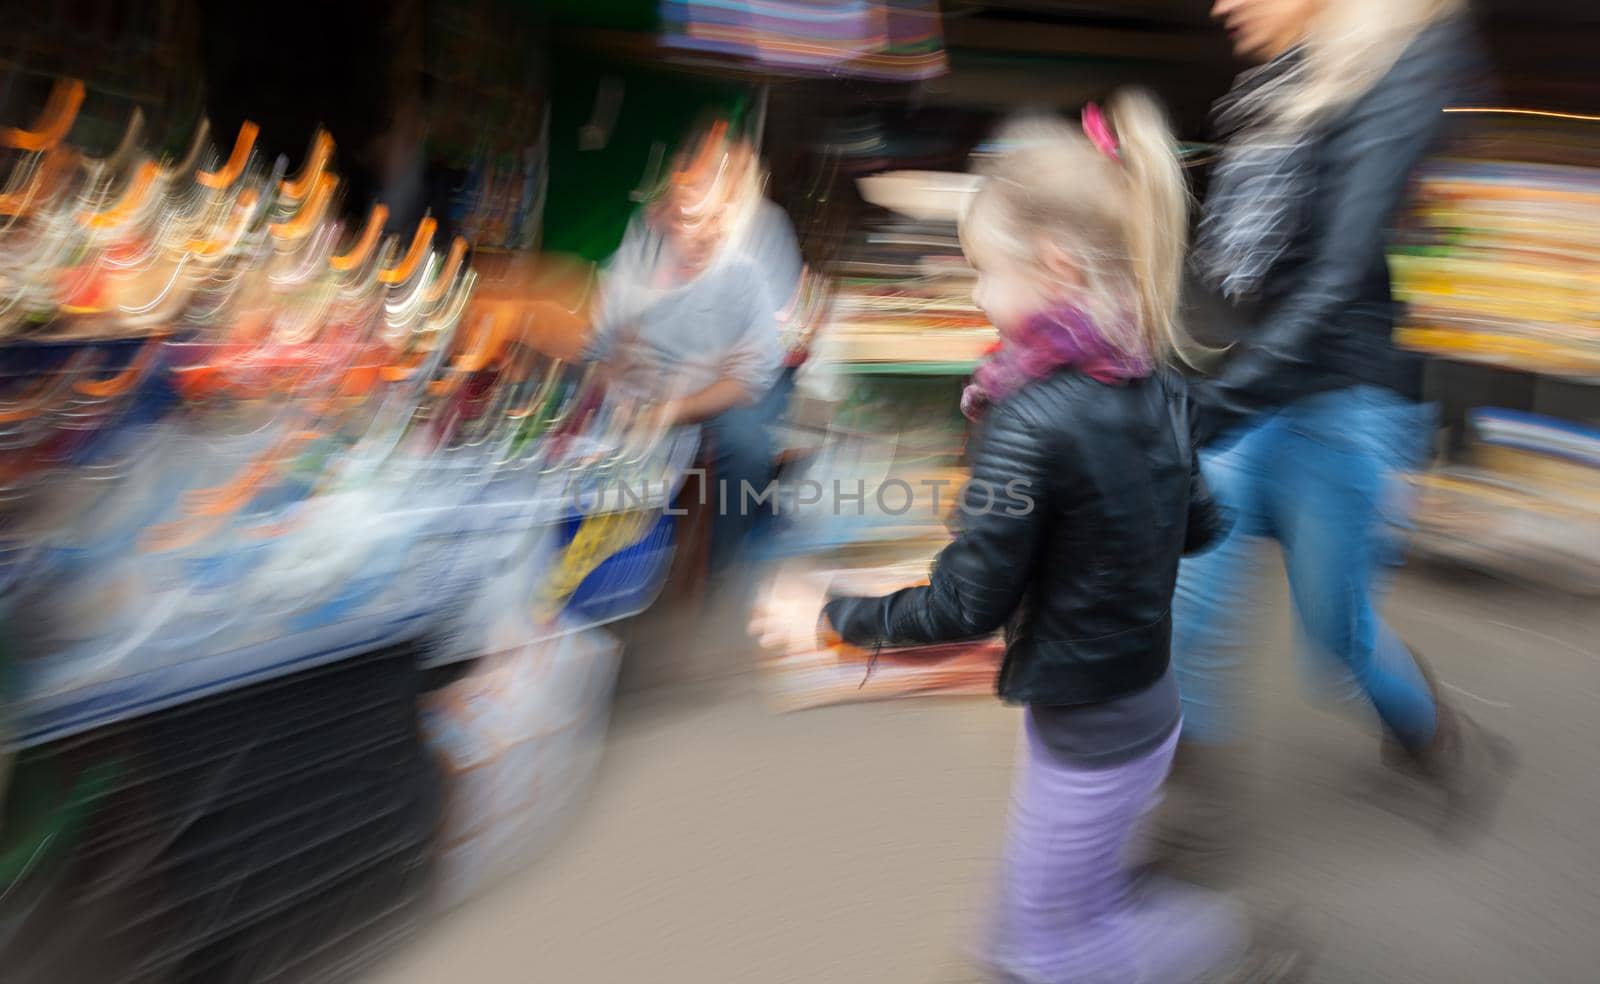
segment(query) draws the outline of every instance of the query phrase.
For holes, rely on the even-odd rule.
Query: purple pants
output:
[[[999,980],[1019,984],[1174,984],[1199,980],[1238,959],[1246,939],[1243,919],[1223,897],[1189,886],[1132,877],[1128,854],[1138,823],[1157,801],[1179,738],[1176,732],[1157,749],[1136,760],[1102,768],[1086,768],[1061,761],[1040,741],[1030,711],[1024,718],[1024,745],[1014,785],[997,900],[981,960]]]

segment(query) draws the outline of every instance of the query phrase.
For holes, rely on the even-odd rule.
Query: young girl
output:
[[[1047,119],[1011,128],[1007,151],[990,165],[961,228],[964,247],[979,276],[975,297],[1002,335],[1002,346],[977,372],[963,399],[963,411],[982,424],[972,462],[972,490],[1008,486],[1025,492],[1031,510],[1008,502],[985,508],[984,494],[968,493],[966,529],[940,554],[927,585],[879,598],[839,597],[825,605],[823,629],[858,647],[913,646],[985,636],[1007,625],[1008,647],[997,684],[1002,700],[1024,705],[1024,744],[1002,864],[1001,892],[983,960],[1000,980],[1022,982],[1173,982],[1206,979],[1242,960],[1243,927],[1230,905],[1206,892],[1134,879],[1126,857],[1136,825],[1157,798],[1179,737],[1180,699],[1169,668],[1170,610],[1180,557],[1213,543],[1224,527],[1196,466],[1186,384],[1166,366],[1186,345],[1173,317],[1185,242],[1187,196],[1171,133],[1159,108],[1143,93],[1125,92],[1083,112],[1082,127]]]

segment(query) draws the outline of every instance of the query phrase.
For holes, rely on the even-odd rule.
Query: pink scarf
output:
[[[979,420],[990,406],[1003,401],[1028,383],[1045,377],[1064,367],[1072,367],[1105,384],[1120,384],[1128,380],[1148,376],[1154,367],[1146,360],[1119,353],[1108,344],[1083,311],[1069,307],[1034,315],[1016,331],[1009,333],[975,371],[972,382],[964,389],[960,409],[969,420]]]

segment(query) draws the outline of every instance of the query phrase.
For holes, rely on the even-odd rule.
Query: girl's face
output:
[[[1304,38],[1314,18],[1326,0],[1214,0],[1211,17],[1223,23],[1237,57],[1265,63],[1292,47]]]
[[[1044,307],[1032,277],[1028,277],[1017,262],[1003,259],[994,259],[981,263],[975,257],[973,263],[978,275],[973,290],[973,300],[1003,337],[1008,335]]]
[[[1075,270],[1052,269],[1063,264],[1058,256],[1054,264],[1024,262],[996,249],[979,247],[969,250],[969,260],[978,275],[972,292],[974,301],[1004,338],[1009,336],[1029,319],[1066,301],[1077,278]]]

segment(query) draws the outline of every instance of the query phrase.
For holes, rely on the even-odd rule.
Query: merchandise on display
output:
[[[1503,138],[1497,142],[1485,137],[1460,149],[1463,154],[1504,154],[1509,147],[1544,159],[1511,161],[1495,157],[1459,156],[1433,162],[1419,183],[1406,243],[1391,258],[1398,293],[1411,307],[1397,338],[1404,346],[1450,358],[1556,375],[1600,378],[1600,286],[1592,272],[1600,252],[1600,161],[1588,160],[1589,152],[1563,153],[1562,128],[1528,125],[1490,130]]]
[[[479,661],[467,676],[424,698],[421,729],[443,763],[449,796],[440,863],[439,903],[448,907],[464,902],[536,857],[564,825],[598,764],[620,655],[618,644],[599,630],[579,631],[540,641],[541,629],[529,621],[503,615],[490,641],[493,654]]]
[[[776,550],[787,558],[769,588],[765,607],[776,622],[793,622],[767,666],[775,705],[785,711],[835,703],[917,696],[991,696],[1003,648],[998,638],[962,644],[866,654],[846,647],[818,648],[815,617],[827,588],[877,594],[925,581],[935,554],[950,541],[967,475],[961,464],[968,426],[958,409],[962,388],[975,365],[998,341],[998,335],[972,301],[973,273],[962,256],[954,221],[974,185],[967,175],[899,171],[859,181],[864,199],[884,207],[831,268],[837,283],[829,320],[813,348],[818,373],[828,375],[836,403],[829,442],[791,477],[793,505]]]
[[[1390,261],[1398,290],[1409,309],[1395,336],[1400,344],[1443,360],[1478,365],[1579,390],[1600,379],[1600,291],[1592,271],[1600,252],[1595,219],[1600,216],[1600,162],[1583,136],[1595,123],[1512,115],[1478,124],[1447,156],[1429,163],[1418,184],[1409,223]],[[1465,424],[1470,440],[1463,459],[1417,477],[1416,547],[1433,556],[1571,591],[1592,594],[1600,568],[1600,458],[1595,454],[1596,432],[1580,420],[1487,406],[1468,413]]]
[[[937,77],[947,71],[938,6],[929,0],[777,0],[750,5],[720,3],[709,0],[664,0],[661,9],[665,38],[676,47],[750,58],[771,69],[816,72],[883,80],[912,81]]]
[[[297,173],[255,152],[256,129],[247,123],[224,159],[213,153],[203,127],[183,160],[155,159],[132,147],[118,159],[89,159],[63,143],[81,86],[65,81],[36,126],[8,134],[18,156],[7,186],[8,223],[0,237],[4,309],[0,332],[0,434],[7,448],[0,483],[0,610],[18,660],[6,701],[12,744],[27,747],[406,639],[437,635],[433,659],[470,658],[483,650],[459,616],[488,587],[524,566],[547,563],[570,574],[553,596],[525,577],[520,604],[554,634],[621,617],[648,605],[666,572],[672,528],[658,520],[694,450],[695,435],[639,427],[636,407],[609,398],[591,372],[542,353],[527,309],[474,306],[478,279],[460,239],[438,252],[428,218],[404,241],[382,235],[386,212],[380,204],[358,230],[338,222],[334,139],[320,133]]]
[[[1421,474],[1412,480],[1418,495],[1416,546],[1424,552],[1489,571],[1506,571],[1527,580],[1588,596],[1600,589],[1600,430],[1519,411],[1483,409],[1470,416],[1474,439],[1469,462]]]
[[[954,221],[922,221],[892,218],[867,230],[855,254],[841,261],[834,271],[839,280],[832,319],[826,337],[828,359],[874,373],[961,374],[970,371],[999,337],[972,300],[973,274],[961,255]],[[970,193],[966,185],[952,185],[942,193],[949,198],[961,198]],[[920,199],[908,206],[923,212],[926,208]]]

